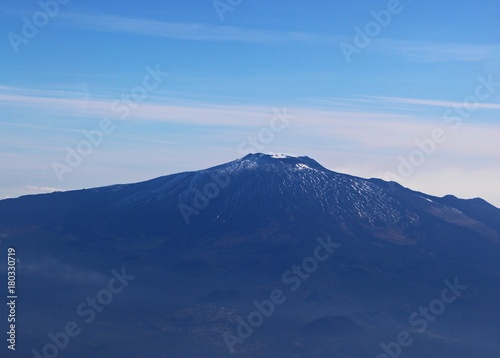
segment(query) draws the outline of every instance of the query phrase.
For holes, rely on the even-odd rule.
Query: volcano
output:
[[[257,153],[208,169],[171,175],[137,183],[0,200],[0,238],[4,247],[15,247],[17,260],[18,324],[24,335],[17,348],[24,356],[49,355],[52,343],[61,357],[296,357],[423,357],[498,357],[500,352],[500,210],[482,199],[460,199],[450,195],[438,197],[415,191],[394,182],[361,178],[328,170],[310,157]],[[74,322],[80,330],[74,337],[64,333],[67,322]],[[53,341],[59,331],[68,336],[67,345]],[[3,283],[7,287],[7,263],[1,265]],[[122,291],[111,284],[123,281]]]

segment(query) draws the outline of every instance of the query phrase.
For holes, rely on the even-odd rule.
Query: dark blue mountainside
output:
[[[19,304],[20,352],[40,351],[50,340],[47,334],[61,331],[69,320],[77,322],[83,331],[58,353],[63,357],[291,357],[374,357],[385,352],[380,344],[396,341],[399,333],[407,329],[414,341],[401,349],[404,357],[498,357],[500,353],[500,210],[481,199],[462,200],[450,195],[438,198],[378,179],[364,179],[330,171],[308,157],[252,154],[232,162],[200,171],[175,174],[139,183],[0,200],[0,233],[3,246],[15,246],[18,259]],[[112,273],[123,269],[135,278],[98,311],[89,323],[78,306],[108,286]],[[276,288],[287,298],[243,340],[237,332],[256,307],[253,302],[267,300]],[[437,300],[450,282],[466,289],[433,318],[411,318],[413,313]],[[319,250],[329,257],[319,261]]]

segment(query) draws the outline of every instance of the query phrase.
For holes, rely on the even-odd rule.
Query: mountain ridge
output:
[[[165,352],[178,357],[231,357],[222,335],[229,332],[236,334],[238,325],[255,307],[251,302],[269,299],[274,289],[288,289],[283,284],[284,272],[288,282],[301,282],[297,292],[286,291],[287,299],[254,335],[233,348],[240,357],[271,357],[284,356],[331,357],[333,352],[344,358],[373,357],[380,351],[380,342],[390,342],[408,323],[412,313],[440,297],[444,280],[456,280],[469,288],[430,327],[429,332],[415,332],[415,344],[404,352],[409,358],[450,356],[458,358],[477,356],[498,358],[500,275],[500,210],[480,199],[464,200],[450,195],[440,198],[414,191],[380,179],[366,179],[330,171],[308,157],[253,154],[225,164],[197,171],[174,174],[136,183],[0,200],[0,238],[2,243],[16,248],[23,313],[19,318],[19,327],[32,327],[19,342],[19,353],[28,356],[32,346],[42,346],[48,332],[58,332],[75,314],[75,307],[84,299],[102,291],[110,270],[124,268],[128,274],[138,277],[99,316],[99,321],[72,343],[64,353],[76,358],[92,356],[121,357],[133,352],[138,356],[160,357]],[[317,262],[317,268],[302,279],[295,275],[297,269],[310,262],[319,238],[327,238],[338,247],[327,261]],[[179,207],[182,203],[193,210],[187,223]],[[1,278],[8,269],[0,263]]]
[[[134,209],[154,217],[163,212],[169,221],[161,227],[151,224],[159,231],[183,231],[191,222],[197,220],[208,229],[214,229],[223,224],[239,230],[243,228],[249,229],[258,221],[257,225],[274,220],[300,227],[307,225],[308,220],[318,220],[325,224],[325,230],[344,226],[344,231],[371,230],[374,236],[381,236],[380,230],[390,231],[393,239],[401,243],[407,240],[426,217],[438,218],[463,228],[476,227],[478,232],[495,240],[500,240],[500,210],[482,199],[459,199],[452,196],[437,197],[406,188],[398,184],[377,179],[367,179],[335,172],[325,168],[309,157],[256,153],[224,164],[201,170],[168,175],[141,182],[23,197],[0,201],[0,228],[6,224],[5,219],[19,217],[21,212],[26,210],[46,224],[59,218],[73,215],[88,216],[88,220],[93,221],[97,213],[107,210],[122,216],[130,216]],[[47,212],[41,207],[36,214],[37,203],[44,201],[52,205],[51,212]],[[252,217],[255,222],[249,222],[245,217]],[[148,219],[142,225],[148,226]]]

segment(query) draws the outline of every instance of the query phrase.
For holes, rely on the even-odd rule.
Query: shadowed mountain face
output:
[[[176,174],[140,183],[0,200],[0,230],[2,245],[16,247],[18,280],[19,336],[18,351],[28,357],[32,348],[40,352],[51,340],[48,334],[63,331],[67,322],[74,321],[82,331],[57,348],[60,357],[226,357],[395,357],[499,357],[500,210],[481,199],[462,200],[452,196],[437,198],[377,179],[364,179],[329,171],[308,157],[251,154],[241,159],[206,170]],[[2,264],[2,279],[6,280],[6,264]]]

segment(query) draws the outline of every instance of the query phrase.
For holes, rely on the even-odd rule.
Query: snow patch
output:
[[[312,168],[304,164],[300,163],[295,165],[299,170],[302,170],[307,169],[312,170]]]
[[[423,199],[432,203],[433,203],[435,202],[427,198],[421,196],[417,196]]]
[[[279,159],[290,158],[297,158],[298,156],[293,155],[289,154],[279,153],[269,153],[269,155],[273,158]]]

